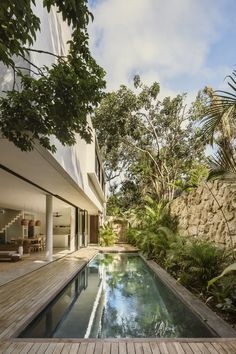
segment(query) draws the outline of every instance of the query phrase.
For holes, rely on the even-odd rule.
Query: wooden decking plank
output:
[[[91,342],[93,343],[89,342],[91,343],[88,343],[87,350],[86,349],[86,354],[94,354],[95,352],[95,343]]]
[[[87,343],[85,342],[81,342],[81,345],[80,343],[78,354],[85,354],[86,352],[87,347]]]
[[[33,345],[30,350],[30,354],[34,354],[37,353],[41,345],[41,343],[33,343]]]
[[[180,343],[176,342],[174,344],[176,350],[178,354],[185,354],[184,350],[181,345]]]
[[[103,349],[102,354],[110,354],[111,350],[111,343],[107,342],[104,342],[103,345]]]
[[[202,354],[202,352],[198,346],[197,347],[196,343],[188,343],[190,347],[191,348],[193,353],[196,354]]]
[[[161,342],[159,347],[160,347],[161,354],[169,354],[168,348],[167,347],[165,343],[163,342]]]
[[[135,354],[135,352],[134,343],[132,342],[127,342],[127,350],[128,354]]]
[[[25,345],[23,349],[18,353],[22,354],[26,354],[31,352],[30,351],[33,345],[33,343],[25,343]]]
[[[127,347],[125,342],[120,342],[119,345],[119,354],[127,354]]]
[[[55,343],[55,347],[53,353],[54,354],[61,354],[62,351],[64,346],[64,343]]]
[[[11,353],[16,353],[18,354],[25,348],[26,344],[27,343],[21,342],[15,342],[14,344],[13,342],[12,349],[14,350],[10,351],[12,350],[8,351]]]
[[[150,346],[152,351],[152,354],[160,354],[161,353],[159,348],[157,344],[158,343],[152,342],[150,342]]]
[[[143,342],[145,343],[142,343],[143,350],[145,354],[152,354],[151,348],[149,343],[147,342]]]
[[[169,353],[174,354],[178,354],[176,349],[173,342],[172,344],[171,342],[169,343],[167,342],[165,343]]]
[[[228,343],[226,343],[236,351],[236,342],[232,342],[232,341]]]
[[[112,342],[111,345],[111,354],[118,354],[119,353],[118,348],[118,342]]]
[[[232,343],[228,343],[228,342],[226,343],[220,343],[222,347],[226,350],[228,354],[233,354],[231,353],[235,354],[236,352],[235,348],[230,345]]]
[[[55,349],[56,349],[56,345],[58,344],[55,343],[49,343],[49,345],[45,352],[45,354],[50,354],[54,353]]]
[[[98,354],[102,354],[103,348],[103,343],[102,342],[98,342],[95,344],[95,348],[94,353]]]
[[[208,343],[196,343],[199,348],[202,352],[202,353],[206,354],[210,354],[210,352],[207,347],[207,346],[204,345]]]
[[[44,354],[47,349],[47,348],[49,345],[49,343],[42,343],[39,348],[38,351],[35,352],[38,354]]]
[[[61,354],[68,354],[71,348],[72,344],[70,343],[65,343],[61,352]]]
[[[2,341],[4,342],[0,342],[0,353],[3,353],[5,349],[6,351],[7,349],[10,345],[11,343],[8,341]]]
[[[4,354],[8,354],[15,353],[17,352],[15,351],[17,347],[17,343],[11,343],[9,347],[5,350]]]
[[[69,354],[77,354],[79,349],[80,343],[73,343],[71,346],[71,348],[69,352]]]
[[[212,354],[218,354],[216,349],[215,348],[212,344],[213,343],[207,343],[207,348],[210,352]]]
[[[217,353],[222,354],[227,354],[227,352],[220,344],[220,343],[213,342],[212,344],[217,351]]]
[[[134,343],[135,349],[135,353],[138,354],[145,354],[143,351],[142,343],[140,342],[136,342]]]

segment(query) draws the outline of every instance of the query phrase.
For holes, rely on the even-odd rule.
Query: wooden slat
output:
[[[127,350],[128,354],[135,354],[135,352],[134,343],[132,342],[127,342]]]
[[[227,351],[225,350],[224,349],[219,343],[212,343],[212,344],[217,351],[217,353],[222,354],[227,354]]]
[[[134,343],[135,349],[135,353],[138,354],[145,354],[143,351],[142,343],[140,342],[136,342]]]
[[[95,350],[95,343],[88,343],[87,350],[86,349],[86,354],[94,354],[95,353],[94,348]]]
[[[33,343],[25,343],[25,345],[23,349],[18,353],[22,354],[26,354],[31,352],[30,351],[33,345]]]
[[[4,353],[5,349],[6,351],[7,349],[10,345],[11,344],[8,340],[7,342],[3,341],[1,342],[0,343],[0,353]]]
[[[41,343],[33,343],[33,345],[30,350],[30,354],[34,354],[39,352],[38,351],[41,345]]]
[[[56,348],[56,343],[49,343],[47,350],[46,349],[45,354],[52,354]]]
[[[61,354],[68,354],[71,349],[72,344],[70,343],[65,343],[62,350]]]
[[[175,348],[178,354],[185,354],[185,353],[181,345],[182,344],[175,342],[177,343],[174,343]]]
[[[150,346],[153,354],[160,354],[160,350],[157,343],[153,342],[150,342]]]
[[[37,354],[41,353],[39,354],[45,354],[45,350],[46,352],[48,345],[49,347],[49,343],[42,343],[39,348],[37,352]]]
[[[193,353],[196,354],[202,354],[202,352],[199,347],[198,347],[196,343],[189,343],[190,348],[191,348]]]
[[[229,344],[231,343],[220,343],[223,348],[227,353],[228,354],[235,354],[236,352],[235,348],[231,348],[233,347]]]
[[[202,353],[206,354],[210,354],[210,352],[205,344],[208,344],[206,343],[197,343],[197,345],[200,349],[202,352]]]
[[[80,345],[79,349],[78,354],[85,354],[86,352],[87,347],[87,343],[86,342],[82,342]]]
[[[56,346],[53,352],[53,354],[61,354],[62,351],[64,346],[64,343],[56,343]]]
[[[104,342],[103,345],[103,350],[102,354],[110,354],[111,350],[111,343],[107,342]]]
[[[119,353],[118,348],[118,343],[116,342],[112,342],[111,345],[111,354],[118,354]]]
[[[141,345],[143,346],[143,350],[145,354],[152,354],[151,348],[149,343],[147,342],[145,342]]]
[[[79,349],[80,343],[73,343],[71,346],[71,348],[69,352],[69,354],[77,354]]]
[[[102,354],[103,350],[103,346],[102,342],[97,342],[95,345],[95,349],[94,353],[98,354]]]
[[[178,354],[176,349],[174,345],[174,343],[169,343],[167,342],[165,343],[169,353],[174,354]]]
[[[206,347],[207,345],[207,348],[211,354],[218,354],[216,349],[215,348],[211,343],[207,343]]]
[[[162,342],[164,343],[160,343],[160,346],[161,354],[169,354],[168,349],[166,345],[166,343]]]
[[[120,342],[119,345],[119,354],[127,354],[126,343],[124,342]]]

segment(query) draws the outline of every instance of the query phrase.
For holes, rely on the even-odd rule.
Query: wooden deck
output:
[[[58,260],[19,278],[0,287],[0,339],[10,338],[19,334],[26,325],[30,323],[33,318],[52,300],[77,273],[97,252],[97,250],[91,249],[82,249],[77,252],[64,258]]]
[[[95,341],[50,341],[45,340],[15,341],[8,341],[0,342],[0,353],[8,354],[13,353],[29,354],[38,353],[36,354],[43,353],[48,354],[52,353],[71,354],[236,354],[236,341],[230,340],[225,341],[219,340],[212,341],[184,340],[144,340],[121,340],[117,341],[113,340]]]

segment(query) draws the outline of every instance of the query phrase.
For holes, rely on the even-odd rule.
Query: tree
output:
[[[209,179],[213,178],[224,177],[235,180],[236,176],[236,152],[235,148],[236,128],[236,97],[235,93],[236,89],[236,70],[228,78],[228,85],[234,92],[225,91],[215,91],[211,88],[207,87],[204,91],[208,99],[205,104],[202,116],[203,116],[202,122],[203,126],[202,132],[203,136],[214,148],[215,152],[209,160],[211,166],[211,170],[209,175]]]
[[[128,201],[139,199],[139,203],[146,194],[157,200],[165,199],[169,201],[173,199],[177,190],[189,186],[191,170],[204,161],[204,146],[200,131],[194,124],[184,102],[186,95],[178,95],[174,98],[166,97],[162,102],[158,100],[159,84],[154,82],[151,86],[142,85],[139,77],[135,77],[135,92],[122,85],[117,92],[108,93],[95,113],[94,124],[97,129],[98,141],[105,155],[105,164],[108,172],[107,176],[108,180],[121,173],[124,181],[119,190],[119,195],[124,192],[124,200]]]
[[[49,55],[54,55],[57,59],[55,64],[50,68],[44,66],[40,68],[30,61],[29,54],[33,51],[45,53],[42,49],[32,49],[32,45],[40,28],[40,20],[33,12],[32,8],[36,0],[4,0],[1,2],[0,15],[0,62],[13,70],[14,78],[12,90],[7,92],[0,99],[0,128],[3,134],[7,138],[23,151],[28,151],[33,149],[35,141],[39,142],[42,146],[54,152],[56,147],[50,142],[50,136],[54,135],[63,144],[71,145],[75,143],[75,134],[77,133],[88,142],[91,142],[91,132],[87,122],[87,114],[92,113],[102,97],[102,91],[105,86],[103,69],[96,64],[89,51],[87,27],[89,20],[92,16],[87,7],[87,0],[43,0],[43,5],[49,13],[53,5],[57,7],[63,18],[72,28],[72,37],[69,43],[69,52],[66,58],[45,52]],[[18,67],[14,60],[14,56],[19,56],[32,67]],[[20,90],[16,90],[16,77],[20,77],[21,85]]]

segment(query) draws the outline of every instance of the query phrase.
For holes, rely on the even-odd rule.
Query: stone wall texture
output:
[[[208,182],[191,191],[192,192],[186,192],[172,202],[170,207],[171,211],[171,214],[177,216],[179,224],[179,233],[186,236],[191,236],[207,240],[228,247],[232,246],[231,238],[235,247],[236,245],[236,183],[224,183],[220,181],[215,181],[213,182]]]

